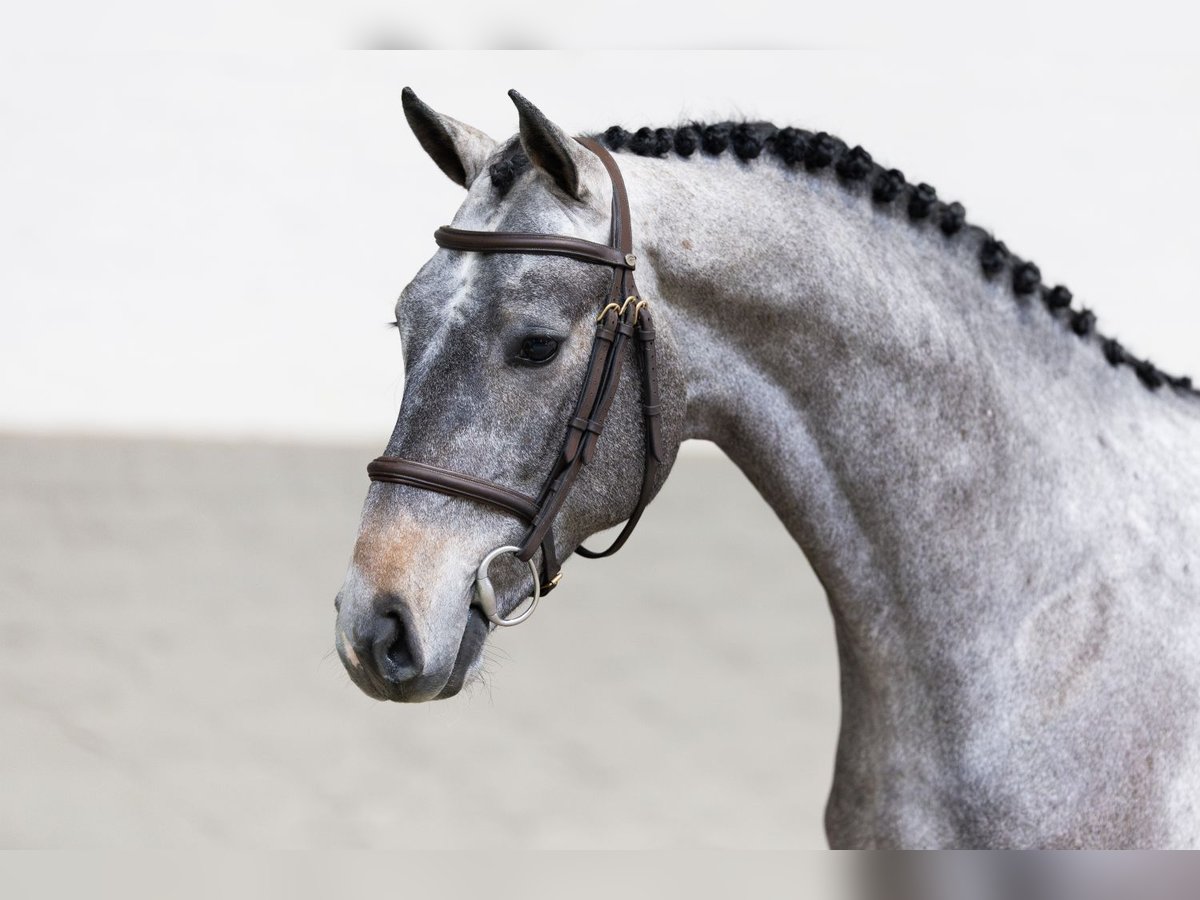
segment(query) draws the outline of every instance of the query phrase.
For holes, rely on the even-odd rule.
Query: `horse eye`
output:
[[[518,357],[521,361],[534,364],[540,364],[548,362],[556,355],[558,348],[558,342],[552,338],[541,336],[525,338]]]

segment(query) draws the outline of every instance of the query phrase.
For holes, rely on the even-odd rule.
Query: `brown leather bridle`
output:
[[[475,602],[496,625],[516,625],[530,615],[542,593],[548,593],[561,579],[552,526],[583,466],[591,461],[618,388],[629,338],[634,338],[639,349],[645,431],[645,452],[641,490],[635,507],[613,544],[601,552],[579,547],[574,551],[587,558],[607,557],[623,547],[651,498],[662,458],[655,332],[647,301],[639,297],[633,275],[637,260],[632,251],[631,219],[624,181],[612,155],[595,140],[581,137],[577,140],[597,156],[608,171],[613,187],[610,242],[606,245],[567,236],[534,233],[473,231],[447,227],[438,228],[433,236],[440,247],[459,251],[557,255],[612,268],[613,276],[608,298],[599,315],[583,386],[568,426],[563,447],[537,499],[497,484],[427,463],[395,457],[378,457],[367,466],[371,481],[408,485],[490,505],[529,523],[529,529],[519,545],[500,547],[488,554],[477,569]],[[488,570],[492,559],[508,551],[530,566],[535,587],[530,604],[521,615],[505,620],[498,613]],[[540,572],[532,560],[539,547],[542,551]]]

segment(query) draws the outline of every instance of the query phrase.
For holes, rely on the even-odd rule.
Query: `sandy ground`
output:
[[[771,511],[730,463],[711,454],[685,455],[629,546],[611,561],[571,560],[563,586],[526,625],[492,637],[489,682],[450,702],[413,706],[376,703],[351,686],[331,649],[334,594],[343,576],[374,449],[18,437],[0,437],[0,844],[7,847],[752,848],[822,848],[821,817],[831,775],[838,711],[833,629],[819,584]]]

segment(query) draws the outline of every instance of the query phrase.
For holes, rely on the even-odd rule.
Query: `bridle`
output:
[[[614,542],[602,552],[580,547],[574,551],[587,558],[603,558],[615,553],[625,544],[650,500],[661,463],[660,411],[654,328],[647,301],[639,297],[633,275],[637,260],[633,253],[629,206],[623,178],[612,155],[592,138],[577,139],[600,159],[609,173],[613,189],[610,240],[607,245],[562,235],[466,230],[443,226],[435,231],[437,246],[452,250],[489,253],[548,254],[612,268],[613,274],[609,295],[599,315],[582,389],[570,420],[562,449],[537,499],[498,484],[424,462],[389,456],[378,457],[367,466],[371,481],[408,485],[490,505],[526,521],[530,526],[520,544],[501,546],[486,555],[477,568],[474,602],[494,625],[507,626],[521,623],[533,612],[541,596],[554,588],[562,577],[553,534],[554,521],[584,465],[591,461],[618,388],[628,341],[632,336],[638,349],[642,382],[645,453],[641,490],[635,507]],[[488,572],[492,560],[508,552],[529,565],[534,583],[528,607],[514,618],[501,618]],[[540,569],[532,560],[540,546],[542,552]]]

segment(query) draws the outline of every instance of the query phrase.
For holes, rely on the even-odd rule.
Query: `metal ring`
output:
[[[507,619],[501,617],[498,613],[494,589],[488,573],[491,562],[498,556],[505,553],[519,553],[521,548],[509,545],[496,548],[484,557],[477,570],[475,586],[475,602],[493,624],[504,627],[516,625],[526,620],[533,612],[537,605],[541,595],[541,586],[537,567],[531,558],[528,562],[533,579],[534,588],[532,596],[526,599],[531,603],[520,615]]]

